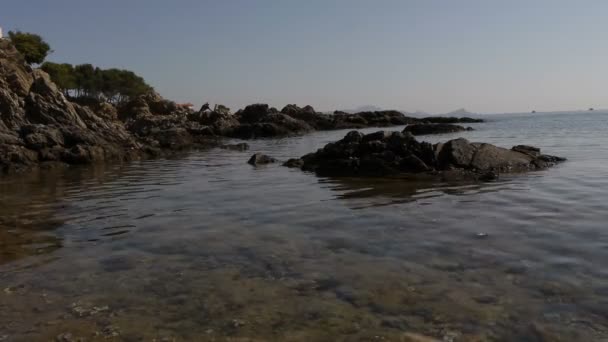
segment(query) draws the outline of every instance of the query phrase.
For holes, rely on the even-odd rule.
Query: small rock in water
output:
[[[261,165],[273,163],[277,162],[277,160],[276,159],[261,153],[256,153],[249,159],[248,163],[255,166],[256,165]]]
[[[94,306],[87,304],[79,302],[77,302],[72,304],[71,308],[71,312],[77,317],[81,317],[92,316],[97,314],[101,312],[108,311],[110,307],[106,306]]]
[[[242,320],[237,319],[233,319],[231,323],[234,328],[238,328],[243,326],[246,325],[246,322]]]
[[[109,326],[105,326],[100,332],[100,335],[104,336],[105,338],[109,338],[116,337],[120,335],[120,332],[118,328],[114,326],[110,325],[107,325]]]

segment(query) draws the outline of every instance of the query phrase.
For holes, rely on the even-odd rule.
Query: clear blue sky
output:
[[[165,97],[180,101],[223,103],[235,109],[254,102],[266,102],[278,107],[288,103],[311,104],[319,110],[342,109],[371,104],[387,108],[443,112],[463,107],[476,112],[503,112],[597,108],[608,108],[608,1],[517,0],[503,1],[481,0],[375,0],[275,0],[271,1],[255,0],[103,0],[21,0],[3,2],[0,11],[0,24],[5,30],[16,29],[40,33],[55,48],[50,60],[75,63],[89,62],[102,67],[121,67],[131,69],[142,75]]]

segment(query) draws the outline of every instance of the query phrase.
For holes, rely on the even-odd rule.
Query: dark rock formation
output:
[[[416,124],[409,125],[405,127],[404,132],[408,132],[414,135],[419,135],[442,134],[460,132],[470,130],[474,130],[470,127],[466,128],[459,125],[439,123],[422,123]]]
[[[47,74],[40,70],[33,70],[24,62],[22,57],[7,40],[0,40],[0,171],[20,170],[45,162],[86,163],[102,160],[122,159],[130,157],[134,151],[140,149],[140,145],[125,128],[121,123],[105,119],[93,113],[91,109],[68,101],[51,80]],[[102,116],[110,117],[114,114],[106,109],[102,111]]]
[[[511,150],[484,143],[472,143],[462,138],[432,145],[426,142],[419,142],[409,133],[381,131],[365,135],[356,131],[351,131],[342,140],[328,144],[317,152],[306,155],[299,159],[291,159],[284,165],[292,167],[300,167],[304,170],[313,171],[322,176],[380,176],[404,174],[415,175],[421,178],[439,178],[449,180],[487,180],[496,178],[500,173],[521,172],[547,168],[566,159],[541,154],[539,149],[527,146],[516,146]]]
[[[283,136],[300,134],[312,131],[313,129],[308,123],[277,111],[273,108],[269,108],[268,104],[253,104],[234,114],[239,124],[233,127],[231,132],[228,132],[227,135],[234,137],[246,139],[257,138]]]
[[[419,119],[404,116],[401,112],[388,110],[389,111],[363,112],[352,114],[341,112],[334,112],[333,123],[333,127],[336,129],[359,128],[370,127],[385,127],[403,125],[418,123]]]
[[[310,106],[287,105],[280,111],[265,104],[253,104],[231,115],[229,108],[217,104],[212,111],[209,105],[205,105],[197,112],[168,100],[155,93],[149,93],[132,99],[127,103],[118,107],[92,99],[77,99],[78,104],[65,97],[45,72],[31,68],[8,40],[0,40],[0,172],[25,169],[45,163],[83,164],[106,160],[124,160],[148,155],[155,156],[172,150],[186,148],[193,145],[216,146],[219,137],[233,137],[246,139],[284,136],[300,134],[316,130],[402,125],[420,123],[420,119],[409,118],[396,111],[363,112],[354,114],[338,113],[331,115],[319,113]]]
[[[249,159],[248,163],[255,166],[259,165],[263,165],[277,162],[277,160],[276,159],[261,153],[256,153]]]

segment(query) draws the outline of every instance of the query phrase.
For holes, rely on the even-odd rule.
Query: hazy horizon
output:
[[[4,5],[0,14],[0,25],[5,31],[18,29],[41,34],[55,51],[48,60],[73,63],[91,63],[98,66],[128,68],[143,76],[163,96],[181,102],[222,103],[234,109],[256,102],[264,102],[279,107],[289,103],[310,104],[318,110],[351,109],[367,105],[413,112],[443,113],[462,108],[476,113],[537,112],[608,108],[608,97],[603,90],[608,73],[608,48],[601,43],[608,26],[604,18],[608,11],[608,3],[597,1],[512,1],[505,3],[476,0],[453,2],[434,0],[422,1],[311,1],[295,3],[280,1],[234,1],[224,2],[198,1],[122,1],[86,2],[71,0],[45,1],[25,0]]]

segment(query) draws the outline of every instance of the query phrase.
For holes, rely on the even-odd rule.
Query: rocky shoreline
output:
[[[253,104],[233,114],[228,108],[220,105],[213,109],[205,107],[197,111],[165,99],[154,92],[137,97],[119,107],[102,101],[88,101],[86,105],[73,102],[63,94],[44,71],[31,68],[8,40],[0,40],[0,173],[4,173],[27,170],[36,167],[51,167],[59,165],[86,164],[105,161],[123,161],[157,156],[190,147],[207,147],[222,146],[221,138],[255,139],[302,134],[318,130],[353,129],[368,127],[383,127],[423,123],[468,122],[478,122],[482,120],[467,118],[417,118],[407,117],[397,111],[364,112],[353,114],[338,112],[327,114],[317,112],[310,106],[287,105],[280,111],[265,104]]]

